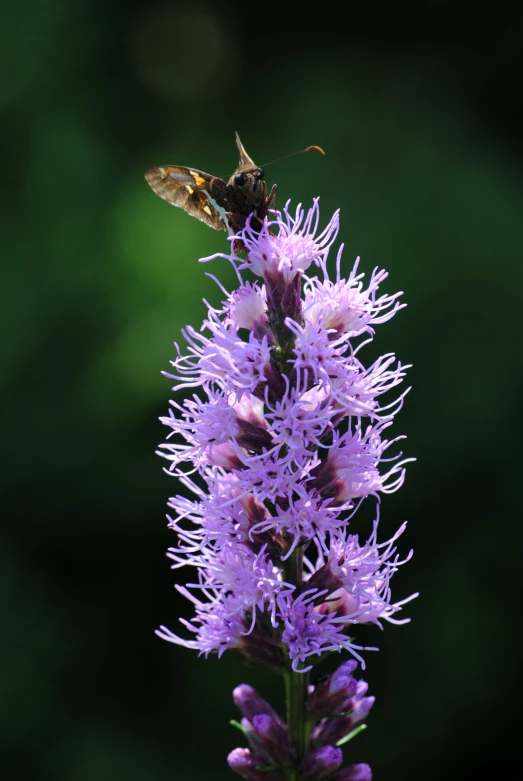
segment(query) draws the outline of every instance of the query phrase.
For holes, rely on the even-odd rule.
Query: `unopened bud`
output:
[[[268,771],[265,769],[267,766],[263,759],[252,752],[248,749],[242,748],[236,748],[228,755],[227,760],[231,769],[247,781],[285,781],[285,776],[280,770]]]
[[[253,631],[243,637],[237,650],[247,658],[253,662],[271,670],[279,672],[285,670],[286,658],[281,645],[277,640],[273,628],[268,624],[260,625],[258,623]]]
[[[310,720],[318,720],[332,713],[340,712],[344,703],[356,694],[357,688],[357,682],[352,675],[357,666],[357,661],[350,660],[338,668],[331,676],[317,684],[309,695],[307,701],[307,715]]]
[[[375,701],[375,697],[368,697],[360,699],[354,697],[343,705],[343,710],[350,710],[349,715],[342,717],[324,718],[319,724],[314,726],[311,731],[311,739],[312,745],[319,747],[321,746],[335,744],[352,732],[353,729],[363,722]]]
[[[372,772],[370,766],[365,763],[359,763],[357,764],[353,764],[341,770],[328,781],[372,781]]]
[[[290,767],[294,764],[296,757],[296,751],[286,729],[281,726],[269,714],[261,714],[253,717],[253,724],[254,730],[264,750],[274,763],[283,767]]]
[[[333,746],[323,746],[312,751],[304,757],[299,767],[299,777],[300,781],[322,781],[329,778],[333,773],[341,765],[343,758],[341,749]]]
[[[252,722],[255,716],[265,714],[270,716],[284,729],[285,724],[278,714],[266,700],[252,687],[246,684],[241,684],[233,690],[233,699],[235,704],[244,716]]]

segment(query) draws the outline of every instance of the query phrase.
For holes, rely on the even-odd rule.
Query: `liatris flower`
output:
[[[406,368],[389,353],[366,367],[360,356],[378,324],[388,321],[402,306],[398,296],[378,292],[388,274],[375,269],[365,287],[357,262],[346,279],[341,276],[341,249],[337,252],[334,282],[329,276],[327,258],[338,233],[338,212],[320,234],[318,200],[307,213],[299,206],[293,216],[287,207],[254,231],[249,222],[231,241],[245,248],[245,257],[221,254],[235,266],[240,284],[217,309],[210,306],[201,331],[186,328],[187,354],[178,353],[169,376],[186,395],[181,405],[173,401],[168,416],[162,419],[171,432],[159,451],[193,499],[178,495],[171,498],[169,523],[178,541],[168,552],[174,567],[192,566],[195,577],[177,589],[195,605],[195,618],[181,621],[194,637],[187,639],[162,626],[158,636],[206,655],[233,650],[286,676],[288,707],[286,722],[252,690],[240,686],[234,696],[244,715],[241,726],[252,748],[235,750],[228,764],[244,778],[357,781],[371,778],[369,765],[358,764],[339,770],[343,757],[337,745],[358,729],[375,699],[365,696],[367,685],[352,678],[357,661],[348,661],[326,682],[308,688],[307,673],[331,652],[346,650],[364,666],[363,647],[357,643],[357,624],[408,621],[396,617],[407,600],[392,601],[390,579],[403,562],[396,549],[405,524],[386,542],[378,542],[378,514],[366,541],[353,531],[355,513],[364,498],[373,497],[378,509],[381,494],[395,491],[404,481],[406,461],[396,447],[402,437],[385,438],[408,390],[384,401],[383,397],[402,383]],[[260,281],[244,281],[243,272],[252,272]]]

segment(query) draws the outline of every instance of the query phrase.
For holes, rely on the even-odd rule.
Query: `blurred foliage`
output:
[[[280,204],[320,197],[324,220],[340,206],[346,269],[358,253],[367,274],[376,264],[389,270],[388,292],[403,289],[409,307],[378,332],[375,348],[411,363],[412,389],[395,429],[408,435],[405,452],[416,457],[404,488],[381,504],[384,531],[409,518],[405,544],[415,547],[414,559],[395,580],[397,598],[419,589],[422,596],[411,605],[412,624],[368,637],[382,649],[369,657],[365,676],[378,699],[367,730],[353,745],[351,760],[371,762],[377,781],[515,776],[516,744],[521,529],[519,456],[522,378],[519,320],[523,281],[521,71],[521,7],[500,3],[482,18],[478,5],[415,1],[346,6],[341,18],[334,7],[195,3],[85,0],[2,3],[0,93],[2,151],[0,286],[3,318],[3,519],[0,547],[3,617],[0,663],[2,778],[8,781],[158,781],[232,778],[224,759],[239,739],[227,720],[236,717],[231,688],[246,680],[282,704],[281,682],[228,658],[207,661],[155,639],[152,630],[162,622],[174,628],[186,607],[176,596],[165,550],[171,541],[163,520],[167,495],[175,490],[153,452],[163,433],[157,419],[166,409],[170,385],[162,376],[184,323],[200,324],[204,297],[217,303],[221,293],[204,272],[216,273],[229,289],[235,281],[226,261],[201,266],[195,259],[226,249],[225,234],[218,234],[154,197],[142,179],[145,168],[167,163],[192,165],[224,177],[236,168],[235,129],[258,164],[313,143],[324,147],[328,155],[296,157],[267,169],[267,179],[278,182]]]

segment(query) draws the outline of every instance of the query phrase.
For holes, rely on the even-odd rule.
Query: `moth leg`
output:
[[[268,197],[266,201],[265,207],[267,211],[272,208],[276,207],[277,186],[275,183],[272,187]],[[272,205],[274,201],[274,206]]]
[[[271,189],[269,195],[265,200],[263,207],[259,214],[259,219],[264,220],[267,216],[269,211],[276,208],[277,185],[275,183]]]

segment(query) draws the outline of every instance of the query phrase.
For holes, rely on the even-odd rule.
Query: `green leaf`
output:
[[[338,748],[354,738],[361,732],[367,728],[367,724],[362,724],[357,727],[342,738],[335,744]]]
[[[249,735],[250,734],[249,730],[248,730],[240,723],[235,720],[230,720],[230,722],[229,722],[232,726],[236,728],[245,735]]]

